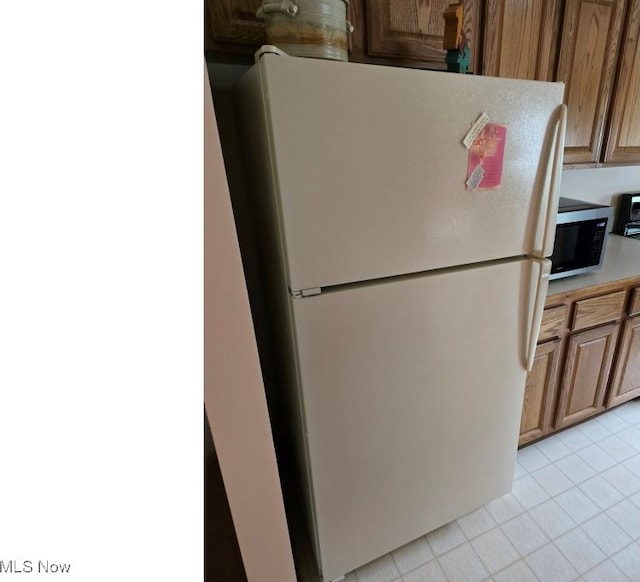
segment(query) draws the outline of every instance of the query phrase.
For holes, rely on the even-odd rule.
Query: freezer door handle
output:
[[[552,256],[554,246],[556,221],[553,219],[556,215],[560,196],[560,186],[567,119],[567,106],[563,104],[559,108],[556,125],[554,146],[550,148],[550,153],[547,163],[544,183],[547,195],[541,197],[540,210],[540,218],[544,217],[544,227],[542,235],[542,241],[540,241],[540,222],[533,249],[541,248],[540,252],[534,249],[535,256],[542,257]],[[546,210],[544,207],[546,199]]]
[[[526,334],[524,345],[526,346],[526,367],[527,371],[531,371],[534,359],[548,286],[551,267],[551,261],[545,258],[541,259],[536,257],[531,257],[532,273],[530,295],[533,299],[533,308],[530,312],[531,316]]]

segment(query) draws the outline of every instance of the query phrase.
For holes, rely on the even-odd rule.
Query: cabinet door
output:
[[[560,428],[575,423],[603,410],[605,391],[608,381],[619,327],[617,323],[602,326],[575,334],[570,337],[567,352],[566,363],[562,380],[556,428]]]
[[[555,71],[557,47],[559,31],[561,1],[557,0],[487,0],[486,5],[482,71],[484,75],[523,79],[552,81]]]
[[[206,0],[206,25],[209,31],[207,44],[220,43],[231,43],[229,50],[238,51],[238,45],[245,45],[258,46],[266,42],[265,27],[264,22],[258,19],[255,14],[261,4],[261,0]],[[205,48],[213,48],[209,46]]]
[[[566,83],[565,100],[568,107],[568,117],[564,160],[567,164],[589,163],[594,164],[599,160],[605,126],[605,121],[613,85],[624,16],[625,0],[567,0],[565,10],[557,75],[557,80]]]
[[[625,33],[621,49],[622,53],[618,77],[615,89],[604,163],[640,163],[640,44],[639,40],[640,32],[640,0],[632,0],[629,8]]]
[[[622,336],[618,351],[618,356],[611,384],[607,407],[612,407],[632,399],[640,395],[640,316],[627,319],[624,325]]]
[[[533,367],[527,377],[520,429],[519,446],[544,435],[550,430],[552,418],[554,398],[557,385],[561,340],[554,340],[537,346]]]
[[[446,52],[443,48],[444,24],[443,13],[453,0],[367,0],[366,5],[368,25],[368,54],[372,56],[388,57],[400,60],[428,63],[429,68],[446,69],[445,58]],[[472,54],[470,70],[476,70],[475,66],[479,61],[475,48],[480,46],[478,32],[479,13],[480,0],[464,0],[464,32],[470,41]]]

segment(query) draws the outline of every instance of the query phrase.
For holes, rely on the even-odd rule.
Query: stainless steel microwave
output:
[[[551,258],[552,264],[550,279],[557,279],[593,271],[601,268],[603,261],[608,234],[612,227],[613,215],[613,207],[595,204],[568,198],[560,197],[557,219],[554,248]]]

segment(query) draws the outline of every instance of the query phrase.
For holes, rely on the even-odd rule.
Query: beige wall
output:
[[[295,581],[295,573],[273,443],[255,339],[220,145],[208,76],[205,69],[204,121],[205,160],[205,405],[248,581]]]
[[[617,205],[617,195],[621,193],[640,190],[640,166],[621,166],[619,167],[591,168],[564,170],[562,174],[561,195],[566,197],[579,199],[595,203]]]

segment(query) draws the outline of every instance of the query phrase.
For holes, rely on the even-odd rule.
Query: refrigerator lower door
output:
[[[348,287],[311,297],[292,299],[298,355],[298,370],[307,443],[308,466],[315,517],[315,534],[319,552],[319,564],[325,581],[332,580],[480,506],[511,490],[526,375],[526,357],[539,267],[532,261],[520,259],[473,268],[448,270],[411,278],[390,279],[373,285]]]

